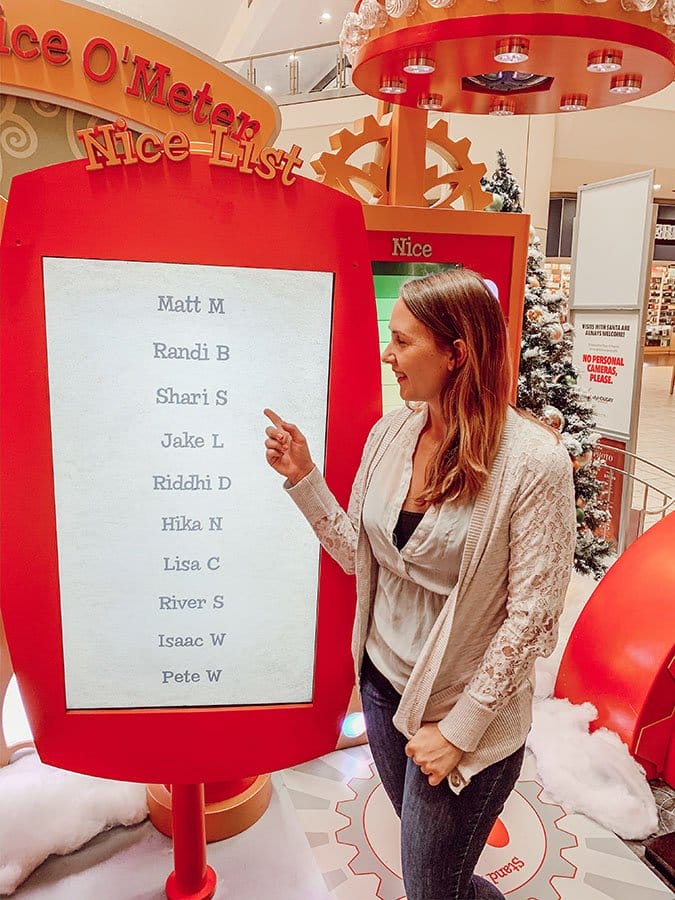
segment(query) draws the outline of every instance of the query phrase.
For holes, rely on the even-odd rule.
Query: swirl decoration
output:
[[[369,30],[382,27],[388,22],[388,15],[384,7],[376,0],[362,0],[359,10],[359,14],[361,18],[361,23],[363,27]]]
[[[30,105],[37,114],[44,118],[53,118],[59,115],[62,108],[60,105],[40,100],[30,100]]]
[[[419,6],[419,0],[385,0],[385,9],[389,16],[393,18],[400,18],[414,15]]]
[[[365,43],[368,37],[368,31],[364,26],[360,13],[355,12],[351,12],[346,15],[340,35],[340,40],[348,43],[357,44]]]
[[[351,62],[359,48],[365,44],[368,38],[368,31],[364,26],[360,13],[351,12],[346,15],[339,38],[339,42],[343,51]]]
[[[433,8],[443,8],[453,6],[457,0],[427,0],[428,5]]]
[[[671,30],[669,34],[672,38],[672,28],[675,27],[675,0],[661,0],[660,9],[660,17],[666,25],[671,26]]]
[[[38,148],[38,136],[32,125],[23,117],[15,113],[16,98],[9,98],[3,109],[2,124],[0,131],[0,149],[13,158],[22,159],[32,156]]]

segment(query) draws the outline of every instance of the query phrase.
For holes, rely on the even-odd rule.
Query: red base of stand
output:
[[[216,874],[206,863],[206,849],[203,784],[172,785],[172,803],[174,870],[167,880],[165,887],[166,895],[169,900],[207,900],[215,894]]]
[[[169,900],[209,900],[214,896],[217,880],[215,872],[211,867],[207,866],[205,876],[205,882],[203,886],[196,891],[186,891],[177,885],[176,873],[172,872],[167,879],[165,889],[166,895]]]
[[[272,787],[269,774],[257,777],[222,783],[209,783],[204,786],[206,842],[220,841],[242,832],[258,821],[268,808],[272,793]],[[169,837],[173,837],[172,814],[172,793],[166,785],[147,785],[146,791],[150,820],[158,830]]]

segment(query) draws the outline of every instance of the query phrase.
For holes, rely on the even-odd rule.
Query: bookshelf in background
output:
[[[656,262],[652,265],[651,272],[645,338],[645,353],[649,355],[657,354],[675,354],[675,263]]]
[[[562,291],[565,299],[564,310],[564,318],[567,319],[567,312],[569,304],[570,288],[571,260],[568,258],[548,258],[545,262],[545,270],[548,277],[548,288],[552,291]]]
[[[675,354],[675,262],[657,262],[652,263],[645,335],[645,355],[668,354]],[[569,301],[571,260],[564,258],[548,258],[544,264],[549,279],[548,286],[550,290],[562,290],[567,302]]]

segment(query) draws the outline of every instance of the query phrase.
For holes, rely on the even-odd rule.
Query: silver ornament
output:
[[[363,27],[369,30],[383,27],[388,22],[388,16],[386,11],[382,5],[376,0],[362,0],[359,10]]]
[[[624,10],[628,11],[632,11],[636,10],[642,12],[650,11],[657,4],[658,0],[621,0],[621,5]]]
[[[547,326],[547,331],[549,339],[551,342],[555,343],[559,341],[563,338],[564,334],[564,329],[560,323],[552,323]]]
[[[672,27],[675,26],[675,0],[662,0],[660,10],[661,8],[661,18],[665,24]]]
[[[348,46],[359,48],[368,40],[368,31],[363,27],[361,17],[359,13],[351,12],[346,15],[339,38],[340,43],[346,54]]]
[[[543,407],[541,415],[541,419],[547,424],[556,430],[561,432],[565,425],[565,417],[556,407],[549,405]]]
[[[392,18],[399,18],[407,16],[412,16],[417,11],[419,4],[419,0],[385,0],[385,10]]]

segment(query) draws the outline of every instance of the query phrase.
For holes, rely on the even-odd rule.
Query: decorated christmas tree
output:
[[[504,151],[500,147],[497,152],[498,164],[491,178],[481,178],[481,184],[485,191],[493,193],[493,203],[487,208],[493,211],[510,212],[524,212],[520,200],[520,187],[508,167]]]
[[[609,519],[604,483],[597,477],[601,462],[593,457],[593,449],[599,436],[596,432],[591,399],[578,385],[578,372],[572,363],[572,329],[565,319],[565,300],[562,292],[549,290],[540,239],[531,228],[528,252],[517,401],[518,406],[529,411],[560,432],[562,441],[569,453],[573,463],[577,511],[577,536],[574,567],[582,574],[591,574],[598,580],[608,568],[611,546],[601,536],[603,527]],[[483,180],[484,189],[493,193],[502,211],[521,212],[520,190],[507,165],[502,149],[498,153],[498,166],[491,179]]]

